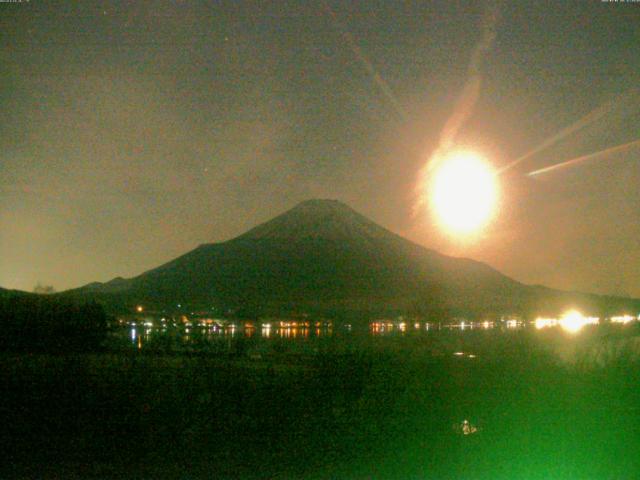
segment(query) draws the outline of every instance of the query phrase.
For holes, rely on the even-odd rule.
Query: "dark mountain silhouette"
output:
[[[14,297],[18,296],[23,297],[35,297],[40,295],[38,294],[24,291],[12,289],[8,289],[2,288],[0,286],[0,298],[7,297]]]
[[[378,315],[395,313],[418,314],[425,316],[523,314],[565,308],[569,304],[600,311],[640,305],[630,300],[571,293],[524,285],[503,275],[487,265],[470,259],[449,257],[415,244],[381,227],[344,204],[334,200],[309,200],[229,241],[203,245],[161,266],[130,279],[117,278],[107,283],[93,283],[79,289],[63,292],[64,296],[81,296],[99,300],[123,309],[140,302],[158,308],[176,309],[178,304],[192,308],[212,308],[249,316],[300,313],[323,315]]]

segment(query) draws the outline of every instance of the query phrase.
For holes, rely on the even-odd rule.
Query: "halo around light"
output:
[[[487,161],[478,154],[468,151],[455,151],[444,158],[436,168],[432,175],[429,183],[431,208],[441,225],[450,233],[462,235],[470,234],[477,231],[489,221],[495,212],[499,194],[499,190],[495,174]]]

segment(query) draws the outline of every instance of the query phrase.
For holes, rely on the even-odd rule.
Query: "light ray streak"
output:
[[[581,156],[563,162],[530,172],[526,175],[531,176],[535,176],[541,174],[550,172],[559,169],[569,167],[588,160],[592,160],[618,153],[631,149],[635,147],[640,147],[640,139],[623,144],[608,148],[604,150]]]
[[[407,117],[407,112],[398,101],[396,96],[388,84],[376,69],[358,45],[353,36],[340,21],[335,13],[326,2],[323,2],[324,8],[332,20],[336,28],[345,40],[355,56],[365,69],[379,89],[392,106],[397,115],[404,121]]]
[[[559,132],[543,141],[542,143],[498,170],[498,175],[508,170],[538,153],[557,143],[570,135],[583,129],[614,110],[614,108],[620,105],[624,105],[633,100],[633,97],[638,94],[639,89],[632,89],[618,96],[601,105],[585,115],[575,122],[559,131]]]

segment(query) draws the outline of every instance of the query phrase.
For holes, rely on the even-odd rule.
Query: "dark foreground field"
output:
[[[55,355],[4,354],[0,359],[0,381],[3,389],[0,406],[2,460],[0,478],[163,478],[510,479],[627,479],[640,477],[640,367],[632,336],[602,329],[571,339],[560,333],[522,332],[471,333],[459,336],[383,338],[361,343],[330,339],[309,355],[291,355],[282,347],[261,356],[213,356],[122,353]]]

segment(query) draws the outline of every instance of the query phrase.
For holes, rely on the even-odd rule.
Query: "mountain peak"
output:
[[[299,208],[312,209],[321,209],[325,210],[330,209],[340,209],[353,210],[344,203],[336,199],[309,199],[299,202],[293,209]]]
[[[254,228],[237,238],[242,239],[277,239],[296,240],[312,238],[337,241],[364,237],[369,238],[377,238],[395,235],[371,221],[342,202],[331,199],[309,199],[298,204],[294,207],[273,219]]]

